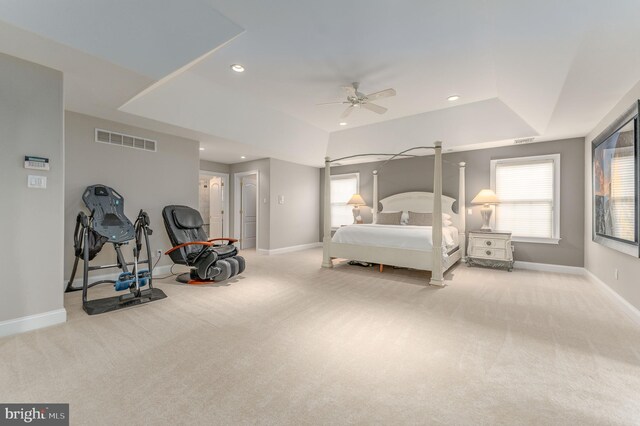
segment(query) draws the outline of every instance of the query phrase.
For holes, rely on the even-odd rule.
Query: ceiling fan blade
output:
[[[396,91],[394,89],[390,88],[391,89],[388,89],[377,92],[367,95],[366,96],[369,101],[374,100],[382,98],[391,97],[396,95]]]
[[[351,105],[341,114],[340,118],[343,119],[349,116],[353,110],[355,106]]]
[[[369,103],[365,103],[361,104],[361,107],[369,110],[379,114],[384,114],[387,110],[387,108],[375,104]]]
[[[347,97],[354,96],[356,96],[356,89],[352,86],[344,86],[342,87]]]
[[[334,105],[341,104],[350,103],[346,101],[335,101],[333,102],[329,102],[319,103],[315,105],[317,106],[330,105]]]

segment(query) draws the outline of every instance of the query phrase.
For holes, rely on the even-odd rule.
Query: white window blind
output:
[[[519,159],[495,160],[492,168],[495,191],[501,203],[496,205],[495,220],[495,229],[511,231],[514,237],[549,239],[559,238],[557,234],[559,216],[556,211],[556,172],[559,160],[559,155]]]
[[[618,238],[633,241],[635,240],[635,188],[634,181],[635,173],[634,169],[635,163],[633,155],[633,150],[631,153],[623,156],[616,156],[612,158],[611,169],[611,215],[613,235]]]
[[[353,224],[354,220],[352,211],[353,207],[347,204],[350,198],[355,194],[359,193],[359,174],[355,173],[351,174],[347,174],[331,176],[331,224],[332,228],[337,228],[343,225]]]

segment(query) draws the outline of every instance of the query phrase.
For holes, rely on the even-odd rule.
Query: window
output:
[[[337,228],[343,225],[353,224],[354,220],[352,211],[353,207],[346,204],[353,195],[359,193],[359,173],[351,173],[331,176],[331,224],[332,228]]]
[[[491,186],[500,200],[495,210],[495,229],[512,231],[513,240],[522,242],[559,243],[559,196],[560,154],[539,156],[495,160],[491,160]]]

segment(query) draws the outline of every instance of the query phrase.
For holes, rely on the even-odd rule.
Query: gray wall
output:
[[[64,231],[65,240],[64,253],[65,279],[70,275],[73,262],[73,233],[77,211],[86,210],[81,198],[84,189],[90,185],[100,183],[114,188],[125,197],[125,213],[130,220],[134,221],[140,208],[149,214],[154,232],[151,238],[152,251],[165,251],[171,247],[161,215],[162,207],[171,204],[182,204],[198,209],[199,142],[168,135],[67,111],[65,119],[66,159],[65,206]],[[95,142],[94,131],[96,127],[156,140],[158,149],[155,153]],[[113,263],[115,254],[111,246],[107,245],[93,262],[97,264]],[[171,265],[169,257],[163,255],[158,265]],[[124,246],[124,254],[131,258],[131,247]]]
[[[226,173],[226,174],[230,173],[230,165],[206,160],[200,160],[200,170],[219,173]]]
[[[258,201],[258,249],[266,251],[281,248],[318,242],[317,225],[319,218],[319,197],[317,184],[319,173],[317,168],[269,158],[228,165],[200,160],[200,170],[212,171],[222,173],[229,173],[230,177],[229,183],[230,213],[229,223],[231,235],[236,238],[235,227],[237,209],[235,205],[235,182],[234,175],[238,173],[257,170],[259,175]],[[280,206],[277,202],[277,195],[285,195],[285,204]],[[290,232],[293,223],[297,232]]]
[[[635,102],[640,98],[640,82],[623,97],[623,98],[601,121],[586,138],[585,145],[585,156],[584,169],[586,177],[584,191],[585,195],[584,208],[585,268],[633,305],[640,310],[640,287],[638,279],[640,275],[640,259],[633,256],[627,255],[596,243],[592,242],[592,193],[591,144],[594,138]],[[616,280],[615,273],[616,268],[619,272]]]
[[[443,194],[457,198],[458,188],[458,162],[466,161],[466,190],[467,208],[472,207],[469,203],[481,189],[490,187],[490,160],[494,159],[561,153],[561,209],[560,226],[561,242],[557,245],[526,243],[515,243],[515,259],[520,261],[575,266],[583,266],[584,232],[583,204],[585,192],[579,189],[584,187],[584,138],[573,139],[452,153],[443,155]],[[411,191],[432,191],[433,183],[433,155],[415,158],[395,160],[388,163],[380,173],[379,182],[379,197],[383,198],[397,193]],[[380,162],[333,167],[332,174],[360,172],[360,193],[370,207],[372,200],[372,171],[380,167]],[[467,231],[481,228],[480,206],[473,206],[473,214],[467,217]],[[322,198],[324,173],[322,169],[320,183]],[[321,237],[323,222],[321,217],[319,233]]]
[[[0,146],[2,150],[0,157],[0,192],[4,200],[0,204],[0,233],[2,240],[0,247],[0,293],[0,321],[63,309],[63,290],[61,286],[64,242],[62,226],[64,201],[63,78],[61,72],[5,55],[0,53]],[[50,158],[51,171],[28,170],[23,167],[25,154]],[[48,180],[46,190],[27,188],[27,178],[29,174],[46,176]]]
[[[235,180],[233,174],[243,172],[257,170],[259,174],[258,203],[258,249],[268,250],[270,246],[270,234],[269,230],[270,226],[270,159],[263,159],[230,165],[230,211],[231,213],[229,221],[231,235],[238,239],[239,236],[235,234],[235,216],[237,212],[235,204]]]
[[[270,249],[274,249],[314,243],[318,242],[317,225],[320,218],[319,197],[319,189],[317,185],[319,177],[319,169],[314,167],[306,166],[271,158],[271,192]],[[278,204],[278,196],[284,196],[284,204]]]

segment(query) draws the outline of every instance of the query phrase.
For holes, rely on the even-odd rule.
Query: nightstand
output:
[[[470,231],[468,238],[467,265],[471,266],[476,265],[498,268],[507,268],[510,273],[513,268],[513,248],[511,236],[511,232],[499,231]]]

